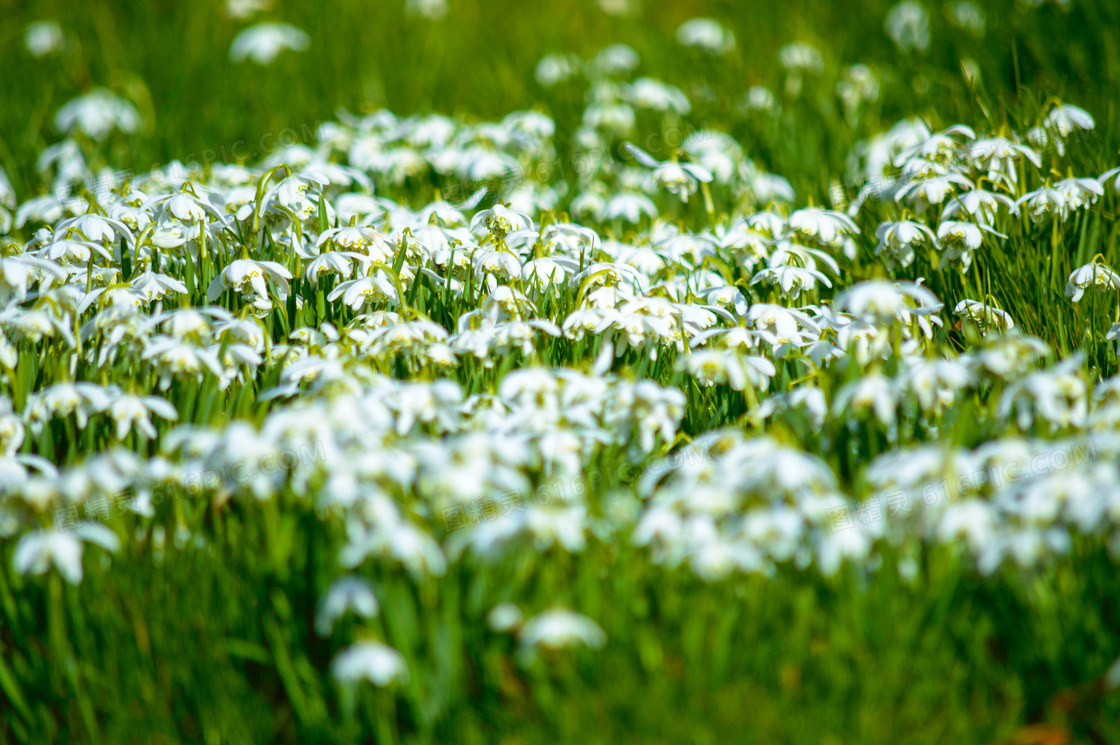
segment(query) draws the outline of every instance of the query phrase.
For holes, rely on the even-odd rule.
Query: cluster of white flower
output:
[[[547,86],[586,72],[591,87],[575,146],[605,154],[567,180],[531,177],[557,161],[552,119],[537,111],[514,112],[499,122],[467,123],[437,114],[400,118],[386,111],[325,124],[316,147],[295,145],[254,166],[224,164],[194,172],[144,174],[117,182],[108,198],[59,196],[90,175],[83,138],[50,147],[39,161],[56,191],[21,201],[0,177],[0,372],[0,535],[18,538],[16,569],[81,580],[84,542],[115,550],[120,537],[101,525],[60,530],[56,512],[129,491],[128,519],[151,519],[171,486],[199,500],[305,501],[346,533],[339,569],[354,573],[367,560],[401,565],[413,575],[440,574],[465,551],[497,557],[515,549],[582,551],[590,541],[629,541],[666,565],[688,564],[705,581],[790,564],[832,573],[846,560],[873,570],[880,545],[914,553],[924,541],[962,543],[988,572],[1010,556],[1024,566],[1064,551],[1074,533],[1103,534],[1120,551],[1119,378],[1093,381],[1078,355],[1044,367],[1051,348],[1025,333],[989,298],[938,298],[923,282],[881,278],[929,254],[933,271],[964,269],[1013,222],[1059,224],[1094,206],[1117,171],[1095,178],[1049,178],[1042,158],[1060,159],[1072,134],[1095,126],[1087,112],[1056,102],[1022,138],[1008,129],[982,136],[963,124],[936,132],[909,120],[855,151],[867,184],[848,211],[796,206],[788,181],[760,170],[731,137],[704,127],[668,144],[615,145],[636,133],[639,111],[677,122],[691,110],[684,92],[650,77],[628,81],[639,60],[631,48],[615,45],[587,64],[567,55],[542,59],[536,77]],[[523,622],[517,606],[499,606],[489,620],[496,630],[517,630],[523,648],[603,644],[603,632],[589,620],[558,609]],[[852,521],[852,530],[837,530],[831,511],[979,473],[1006,475],[906,510],[896,521]],[[138,127],[133,106],[98,90],[62,108],[57,128],[99,139]],[[335,660],[337,677],[385,684],[408,676],[400,655],[377,642],[360,642]],[[363,581],[347,574],[323,599],[318,630],[326,635],[345,612],[375,616],[378,599]],[[235,41],[233,56],[265,62],[307,40],[286,30],[256,28]],[[1088,439],[1095,457],[1032,479],[1006,479],[1007,464],[1027,464]],[[1067,296],[1120,295],[1120,278],[1098,256],[1068,277]],[[921,52],[928,44],[928,19],[917,3],[903,3],[887,21],[897,43]],[[711,20],[697,19],[679,27],[679,41],[717,55],[734,49],[735,37]],[[603,467],[684,452],[669,469],[646,469],[640,479],[602,478]],[[445,515],[482,501],[502,515],[469,531],[451,531]],[[820,54],[793,44],[781,52],[792,81],[820,69]],[[319,453],[233,479],[216,477],[282,453]],[[987,443],[954,446],[953,430],[964,416],[981,424]],[[854,71],[844,88],[857,103],[877,95],[872,74]],[[982,32],[974,5],[957,3],[953,18]],[[877,226],[858,227],[875,200],[890,218]],[[473,184],[469,200],[448,202],[449,185]],[[765,90],[748,94],[755,108],[770,107]],[[713,193],[732,208],[717,218]]]

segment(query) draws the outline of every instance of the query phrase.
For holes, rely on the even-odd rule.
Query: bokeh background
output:
[[[192,2],[127,0],[4,2],[0,2],[0,161],[22,195],[37,185],[31,154],[62,138],[51,122],[60,105],[93,87],[104,86],[134,101],[144,118],[141,135],[112,143],[111,165],[137,170],[285,128],[333,119],[340,106],[359,114],[385,106],[400,115],[429,111],[495,120],[516,109],[539,106],[556,119],[559,145],[575,128],[584,105],[581,85],[544,89],[533,76],[538,61],[548,53],[574,53],[587,60],[608,43],[626,42],[642,57],[637,73],[685,87],[694,104],[694,117],[736,135],[753,159],[805,187],[840,169],[853,139],[884,129],[902,117],[924,113],[946,122],[972,118],[977,101],[961,72],[962,60],[974,63],[980,74],[976,86],[998,99],[1025,87],[1033,95],[1057,95],[1110,122],[1120,67],[1120,4],[1103,0],[1024,7],[1022,0],[990,0],[978,3],[987,15],[983,34],[968,33],[950,23],[946,2],[928,2],[932,43],[926,52],[901,53],[883,29],[891,1],[640,0],[549,0],[447,0],[445,14],[437,19],[406,10],[405,0],[339,0],[332,2],[275,0],[249,18],[234,18],[222,0]],[[735,101],[754,84],[781,91],[785,72],[779,64],[779,49],[790,42],[806,42],[823,51],[826,69],[818,85],[778,122],[760,126],[736,115]],[[286,22],[307,32],[310,45],[301,53],[284,53],[270,66],[230,61],[229,47],[240,30],[260,21]],[[879,104],[864,112],[856,128],[839,126],[843,117],[834,89],[838,73],[855,62],[871,66],[883,79]],[[736,34],[737,50],[719,59],[677,44],[673,34],[683,21],[700,16],[715,18]],[[66,35],[63,50],[37,59],[25,47],[22,34],[29,23],[56,20]],[[697,71],[708,90],[696,90]],[[629,6],[629,12],[618,14],[604,11]]]

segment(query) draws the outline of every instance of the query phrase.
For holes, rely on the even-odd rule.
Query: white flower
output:
[[[1051,368],[1033,373],[1009,385],[1000,396],[998,410],[1000,417],[1007,418],[1016,413],[1016,423],[1020,429],[1027,430],[1038,417],[1049,423],[1052,431],[1069,426],[1084,427],[1087,417],[1087,392],[1085,383],[1077,373],[1084,361],[1084,352],[1078,352]]]
[[[1041,168],[1041,157],[1036,151],[1013,140],[1001,136],[975,140],[971,145],[970,156],[979,167],[988,169],[988,179],[995,181],[1001,177],[1010,188],[1017,188],[1018,177],[1015,162],[1024,158],[1037,168]]]
[[[230,57],[232,61],[239,62],[250,59],[262,65],[270,65],[284,49],[289,49],[299,52],[306,50],[309,44],[309,37],[305,32],[291,25],[278,23],[260,23],[244,30],[235,37],[230,49]]]
[[[876,232],[876,238],[880,241],[874,254],[878,256],[886,253],[890,263],[897,264],[907,268],[915,259],[914,248],[924,245],[935,245],[937,241],[933,233],[925,224],[914,221],[904,220],[902,221],[881,223]]]
[[[106,526],[98,524],[82,524],[70,531],[40,530],[25,534],[20,539],[13,553],[13,567],[18,574],[42,575],[53,565],[65,580],[72,584],[79,584],[83,578],[82,557],[85,542],[95,543],[111,553],[119,549],[118,536]]]
[[[889,426],[894,422],[897,392],[891,380],[877,373],[870,373],[843,386],[837,393],[833,403],[833,412],[838,415],[848,410],[857,415],[870,408],[883,426]]]
[[[727,383],[733,390],[742,391],[749,386],[753,389],[764,391],[768,390],[770,379],[777,373],[773,363],[762,357],[742,355],[730,349],[722,350],[696,350],[679,358],[677,363],[678,369],[685,369],[703,385],[722,384]]]
[[[405,10],[408,14],[427,18],[433,20],[439,20],[446,16],[448,9],[448,5],[447,0],[406,0],[405,5]]]
[[[708,183],[712,181],[713,175],[704,167],[696,164],[671,161],[660,162],[627,141],[623,147],[631,154],[644,166],[654,169],[652,176],[656,183],[670,192],[680,197],[682,202],[687,202],[689,197],[697,191],[700,182]]]
[[[1048,183],[1038,189],[1025,194],[1015,202],[1016,211],[1025,205],[1033,222],[1038,222],[1048,215],[1052,215],[1062,222],[1067,220],[1071,211],[1093,204],[1104,192],[1103,186],[1095,179],[1068,178],[1053,186]]]
[[[492,609],[487,618],[489,626],[494,630],[500,632],[511,631],[521,625],[523,618],[523,614],[519,607],[511,603],[501,603]]]
[[[1044,126],[1056,132],[1060,137],[1065,138],[1077,130],[1091,130],[1095,128],[1095,121],[1089,113],[1076,106],[1066,104],[1054,107],[1046,117],[1044,121]]]
[[[39,21],[28,25],[24,33],[24,42],[27,49],[34,57],[40,58],[59,50],[63,47],[65,39],[61,27],[53,21]]]
[[[1097,179],[1087,178],[1071,178],[1060,180],[1054,187],[1065,196],[1067,209],[1074,210],[1094,204],[1099,196],[1104,194],[1103,186]]]
[[[795,300],[803,290],[815,290],[818,280],[830,288],[833,284],[825,275],[818,270],[790,265],[783,265],[776,267],[768,267],[761,270],[752,277],[750,284],[754,285],[762,283],[768,286],[778,286],[783,295]]]
[[[119,395],[109,407],[109,415],[116,423],[116,437],[122,440],[131,430],[133,426],[146,438],[155,439],[158,434],[150,419],[150,414],[154,413],[169,421],[177,420],[178,414],[174,406],[164,399],[156,396]]]
[[[8,257],[0,257],[0,303],[7,304],[10,299],[24,300],[32,283],[37,282],[49,287],[52,282],[64,279],[67,273],[54,262],[33,256],[24,254]]]
[[[369,255],[375,263],[391,263],[393,256],[393,251],[389,247],[381,233],[371,227],[342,227],[325,230],[316,241],[316,247],[322,248],[330,242],[342,249],[361,253]]]
[[[959,0],[950,4],[946,8],[946,13],[950,22],[960,28],[968,31],[979,37],[984,35],[986,27],[986,13],[982,8],[968,0]]]
[[[942,245],[944,252],[938,266],[939,270],[953,260],[961,259],[965,271],[971,266],[972,252],[982,246],[982,232],[988,232],[998,237],[1006,239],[1005,235],[996,232],[986,225],[954,220],[943,220],[938,227],[937,235]]]
[[[773,112],[777,110],[778,106],[778,102],[776,96],[767,88],[763,86],[753,86],[739,99],[738,108],[742,111],[758,111]]]
[[[316,616],[316,632],[323,637],[329,636],[336,622],[348,612],[352,611],[363,618],[373,618],[378,614],[379,604],[368,582],[363,578],[349,574],[334,581],[320,602]]]
[[[820,51],[811,45],[804,43],[793,43],[782,47],[779,51],[779,56],[781,65],[792,72],[808,71],[819,74],[823,69],[824,65],[823,58]]]
[[[325,275],[336,274],[347,280],[353,273],[354,269],[353,265],[359,256],[350,252],[328,251],[308,263],[305,272],[305,276],[308,281],[313,283]]]
[[[61,132],[69,134],[77,130],[96,140],[104,140],[113,129],[126,133],[133,133],[139,128],[140,118],[136,108],[128,101],[103,88],[98,88],[69,102],[60,108],[54,119],[55,127]]]
[[[806,207],[796,211],[789,217],[789,225],[791,229],[807,237],[815,238],[828,245],[834,245],[841,237],[857,235],[861,232],[853,221],[845,215],[835,211],[812,207]]]
[[[630,15],[636,12],[637,0],[597,0],[598,5],[603,12],[612,16],[623,16]]]
[[[536,67],[535,78],[542,87],[550,87],[570,79],[578,72],[580,65],[579,59],[573,55],[551,54],[542,58]]]
[[[396,288],[389,274],[381,269],[376,269],[371,275],[341,283],[329,294],[327,299],[331,302],[341,298],[344,305],[354,310],[360,310],[367,302],[377,302],[386,301],[395,304],[399,303]]]
[[[725,54],[735,49],[735,38],[732,32],[723,28],[717,21],[709,18],[694,18],[682,24],[677,30],[676,35],[677,39],[682,45],[700,48],[714,54]]]
[[[187,294],[187,287],[183,282],[163,274],[155,273],[149,270],[138,275],[129,283],[138,295],[143,297],[149,302],[162,299],[167,293],[174,292],[180,294]]]
[[[602,647],[606,642],[606,636],[602,630],[595,622],[583,615],[564,609],[553,609],[542,613],[527,621],[519,632],[519,641],[524,649],[532,649],[540,647],[555,649],[581,644],[594,649]]]
[[[620,219],[632,224],[638,224],[641,220],[643,214],[652,219],[657,217],[658,211],[651,199],[641,193],[623,191],[615,194],[603,205],[599,212],[598,219],[608,221]]]
[[[405,660],[396,650],[380,642],[374,641],[361,641],[345,649],[332,661],[331,670],[333,677],[344,685],[355,686],[363,680],[368,681],[379,687],[387,686],[395,681],[406,682],[409,676]]]
[[[253,294],[262,299],[268,299],[268,278],[276,285],[276,294],[281,299],[285,299],[289,292],[288,280],[292,278],[292,274],[281,264],[271,261],[256,261],[248,259],[237,259],[227,266],[211,283],[207,292],[207,298],[211,302],[217,299],[225,289],[232,288],[245,295]]]
[[[857,319],[872,324],[883,325],[899,320],[906,320],[909,314],[928,315],[935,313],[944,306],[929,290],[916,283],[902,282],[895,283],[883,280],[869,280],[856,284],[836,297],[836,307],[852,314]],[[916,303],[916,307],[912,306],[911,302]]]
[[[1066,296],[1076,303],[1081,299],[1086,289],[1092,287],[1098,292],[1105,292],[1109,290],[1120,290],[1120,276],[1107,266],[1095,262],[1083,266],[1075,270],[1068,279],[1065,291]]]
[[[471,222],[470,227],[472,232],[481,226],[494,233],[504,235],[520,230],[532,229],[533,221],[529,215],[510,209],[498,203],[493,208],[481,211],[475,215]]]
[[[247,19],[259,12],[269,9],[272,4],[272,0],[226,0],[226,12],[229,17],[233,19]]]
[[[633,48],[625,44],[615,43],[603,48],[595,57],[592,64],[600,71],[612,75],[620,75],[634,70],[640,63],[639,55]]]
[[[921,4],[912,0],[905,0],[892,8],[887,15],[885,26],[887,33],[899,48],[904,51],[916,50],[924,53],[928,49],[930,42],[929,14]]]
[[[628,101],[636,106],[662,112],[671,111],[683,116],[691,113],[691,105],[687,97],[680,89],[650,78],[640,78],[632,83],[626,90],[626,97]]]
[[[962,210],[978,222],[991,227],[1002,207],[1014,212],[1016,203],[1006,195],[979,189],[973,189],[956,196],[946,204],[942,214],[942,220],[956,216],[957,212]]]

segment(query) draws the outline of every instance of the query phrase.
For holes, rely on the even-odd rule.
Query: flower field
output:
[[[458,0],[68,4],[2,3],[0,110],[0,743],[884,743],[1047,745],[1120,742],[1120,303],[1119,6],[1098,0],[823,3],[571,0],[536,5]]]

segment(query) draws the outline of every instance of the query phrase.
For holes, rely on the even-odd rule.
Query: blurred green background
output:
[[[687,90],[694,103],[693,118],[734,133],[747,147],[748,156],[795,181],[819,182],[826,171],[837,172],[854,137],[883,129],[904,116],[926,114],[948,122],[973,117],[977,97],[970,95],[961,72],[961,59],[973,59],[981,70],[980,89],[993,99],[1011,96],[1022,84],[1041,95],[1058,95],[1109,122],[1120,71],[1120,2],[1080,0],[1065,10],[1052,3],[1026,10],[1015,0],[980,2],[987,14],[987,32],[980,38],[949,24],[945,2],[929,2],[933,43],[928,53],[900,54],[886,34],[882,22],[892,2],[815,0],[759,1],[643,0],[633,16],[606,15],[594,0],[555,0],[533,3],[505,0],[450,0],[448,14],[441,21],[406,15],[403,0],[314,2],[278,1],[251,20],[232,20],[220,0],[143,2],[139,0],[26,2],[0,1],[0,160],[22,196],[35,191],[34,154],[60,138],[51,121],[60,105],[95,86],[106,86],[134,101],[145,118],[143,136],[113,142],[109,157],[114,166],[139,170],[245,139],[256,142],[262,134],[330,119],[341,106],[359,113],[385,106],[400,115],[429,111],[496,119],[515,109],[539,105],[556,118],[560,142],[574,129],[583,106],[581,86],[544,91],[534,79],[535,64],[548,52],[572,52],[587,59],[608,43],[625,42],[642,56],[638,73],[680,85],[700,71],[710,91]],[[778,49],[793,41],[809,42],[824,52],[826,69],[813,116],[790,117],[776,137],[754,130],[735,116],[734,101],[754,84],[780,91],[784,72],[778,64]],[[310,33],[310,46],[304,53],[285,53],[270,67],[231,61],[227,50],[240,29],[262,20],[288,22]],[[880,106],[854,128],[830,127],[828,115],[841,118],[828,78],[852,63],[868,64],[884,78]],[[735,32],[739,47],[725,58],[713,58],[675,43],[678,24],[697,15],[716,18]],[[57,20],[71,39],[62,55],[35,60],[21,44],[24,27],[36,20]]]

